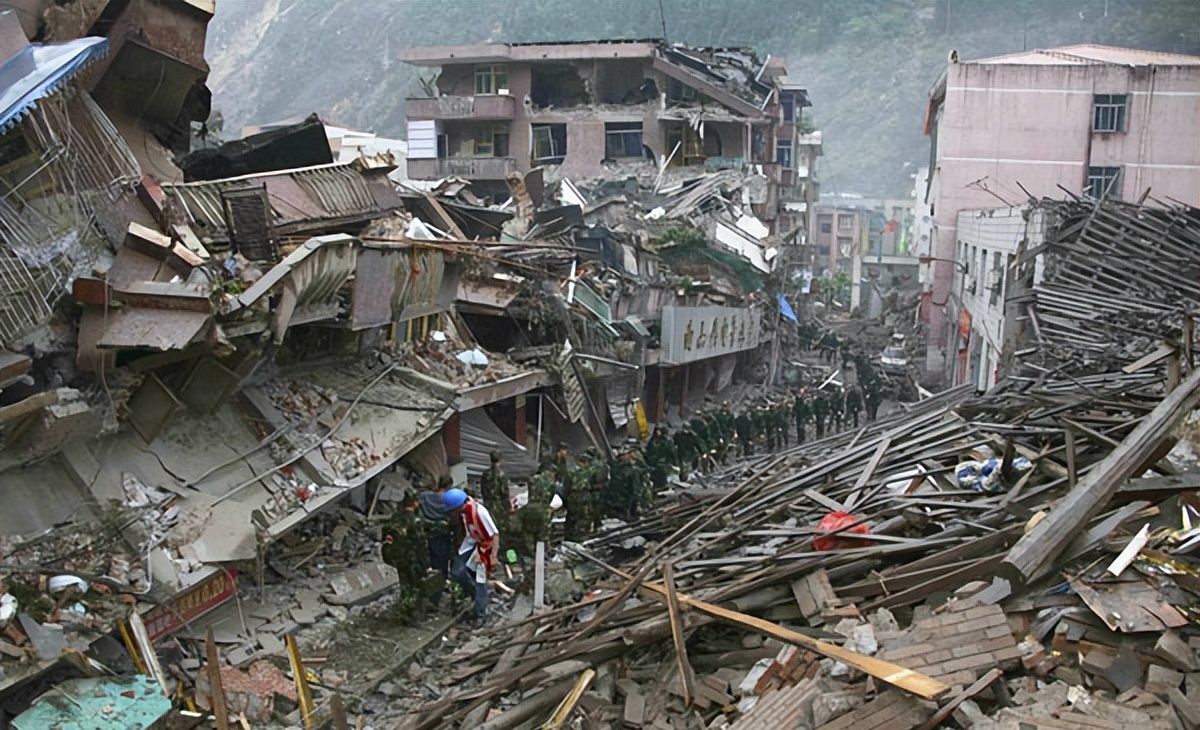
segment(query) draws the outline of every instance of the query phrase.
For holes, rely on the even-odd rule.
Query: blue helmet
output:
[[[442,495],[442,499],[444,507],[449,510],[453,510],[462,507],[469,497],[464,490],[457,488],[452,488],[445,491]]]

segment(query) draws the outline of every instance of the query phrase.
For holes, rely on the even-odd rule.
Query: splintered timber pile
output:
[[[1044,249],[1029,249],[1025,254],[1044,253],[1044,280],[1035,283],[1035,258],[1022,256],[1021,271],[1027,290],[1007,299],[1011,309],[1016,307],[1027,327],[1025,339],[1030,348],[1019,353],[1025,363],[1068,362],[1073,371],[1102,372],[1114,363],[1133,366],[1143,358],[1162,359],[1167,351],[1160,347],[1164,339],[1191,351],[1192,319],[1200,309],[1200,210],[1186,206],[1147,207],[1110,200],[1099,206],[1092,202],[1043,200],[1030,210],[1044,215],[1048,228]]]
[[[880,727],[917,727],[950,701],[961,703],[986,687],[961,695],[994,668],[1073,680],[1076,663],[1064,653],[1059,674],[1038,639],[1058,632],[1058,622],[1035,628],[1044,607],[1068,613],[1095,653],[1122,645],[1100,611],[1089,616],[1087,591],[1138,591],[1173,620],[1179,614],[1151,582],[1125,570],[1119,583],[1079,573],[1077,594],[1068,601],[1051,590],[1061,577],[1021,586],[1026,524],[1053,525],[1054,544],[1038,554],[1061,570],[1109,560],[1105,539],[1166,512],[1141,497],[1148,489],[1123,499],[1110,485],[1152,467],[1171,473],[1159,450],[1171,430],[1200,400],[1200,372],[1162,399],[1161,376],[1139,373],[1092,384],[1088,392],[1050,387],[994,394],[971,403],[925,402],[870,427],[742,463],[709,481],[734,487],[689,493],[641,523],[598,538],[577,552],[615,576],[604,595],[581,604],[565,606],[498,630],[500,642],[449,669],[461,687],[410,720],[410,727],[470,727],[496,706],[486,727],[511,728],[533,717],[548,717],[586,668],[598,671],[597,690],[582,693],[580,710],[619,726],[676,727],[780,727],[753,719],[787,703],[774,693],[794,692],[801,716],[833,723],[830,727],[875,727],[837,721],[838,714],[877,711]],[[1002,488],[986,494],[957,486],[954,471],[964,456],[987,445],[999,457]],[[636,533],[653,542],[641,562],[623,572],[592,556]],[[836,550],[814,551],[814,540],[831,537],[814,526],[835,510],[853,515],[854,524],[870,525],[865,535],[846,525]],[[715,622],[776,639],[744,648]],[[890,613],[912,619],[903,631]],[[578,617],[588,607],[597,610],[586,623]],[[831,692],[843,701],[829,708]],[[944,598],[966,586],[954,602]]]
[[[1190,364],[1195,276],[1113,292],[1104,268],[1129,262],[1098,262],[1096,251],[1081,243],[1096,235],[1110,251],[1126,252],[1147,220],[1159,221],[1176,241],[1196,240],[1200,222],[1192,208],[1152,214],[1125,204],[1060,203],[1047,238],[1046,277],[1024,308],[1029,319],[1086,332],[1106,347],[1075,349],[1064,336],[1051,349],[1043,326],[1021,363],[1033,377],[1014,378],[981,397],[961,388],[945,392],[864,428],[738,462],[671,496],[640,521],[602,534],[581,547],[565,546],[578,572],[600,571],[589,597],[491,630],[489,647],[454,655],[445,668],[449,688],[441,698],[406,717],[402,727],[562,727],[566,717],[587,717],[586,727],[714,728],[933,728],[1197,727],[1200,720],[1199,600],[1200,474],[1165,460],[1200,400],[1200,371]],[[1089,311],[1043,295],[1057,287],[1092,303]],[[646,540],[638,559],[615,568],[633,538]],[[1192,272],[1200,256],[1196,245],[1172,269]],[[1139,348],[1123,346],[1133,325],[1139,330]]]

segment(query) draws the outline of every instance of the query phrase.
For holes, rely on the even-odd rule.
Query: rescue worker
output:
[[[420,619],[424,617],[425,601],[431,594],[430,589],[436,590],[438,585],[429,579],[441,582],[440,576],[431,572],[427,547],[427,537],[421,518],[416,514],[421,505],[418,495],[410,491],[405,494],[401,509],[395,512],[383,526],[381,551],[382,561],[398,571],[400,595],[395,604],[395,611],[404,619],[415,618]]]
[[[872,383],[867,386],[865,397],[866,413],[868,422],[874,422],[877,417],[878,408],[882,401],[882,395],[880,386],[876,383]]]
[[[827,403],[829,414],[829,422],[831,431],[834,433],[840,432],[843,428],[843,412],[844,406],[843,395],[841,391],[831,391],[827,397]]]
[[[753,454],[754,440],[756,436],[756,431],[754,419],[752,415],[742,411],[735,417],[735,427],[738,438],[740,442],[742,456],[747,456]]]
[[[555,494],[555,482],[550,472],[543,470],[535,474],[530,480],[528,487],[528,502],[514,515],[518,533],[516,541],[526,556],[533,556],[537,542],[547,542],[550,535],[551,503]]]
[[[497,450],[492,450],[489,455],[490,466],[483,471],[480,480],[480,492],[483,503],[489,507],[494,519],[502,532],[507,532],[511,507],[511,498],[508,479],[501,466],[502,454]]]
[[[451,516],[461,521],[465,535],[456,553],[451,570],[452,579],[461,586],[468,596],[473,596],[473,624],[477,629],[486,623],[488,606],[488,579],[499,562],[499,530],[485,505],[469,497],[462,489],[452,488],[443,493],[443,503]]]
[[[592,508],[591,480],[593,467],[590,454],[586,452],[581,455],[576,469],[570,481],[568,489],[563,495],[563,500],[566,507],[565,536],[569,540],[578,542],[586,538],[592,531],[594,519]]]
[[[438,478],[435,490],[418,492],[420,515],[426,536],[428,560],[430,567],[442,580],[430,598],[435,609],[439,604],[449,576],[452,548],[452,529],[449,519],[449,514],[443,504],[443,495],[453,484],[452,478],[447,474]]]
[[[797,436],[797,443],[802,444],[805,439],[805,432],[807,423],[812,419],[812,411],[808,396],[805,391],[802,391],[795,399],[793,405],[793,415],[795,420]]]
[[[817,440],[823,438],[825,429],[825,422],[828,411],[828,407],[825,394],[819,390],[812,394],[812,411]]]
[[[655,489],[660,489],[665,486],[670,469],[678,460],[675,444],[671,438],[665,435],[665,429],[661,426],[656,426],[654,431],[645,448],[645,462],[649,465],[651,481]]]
[[[675,432],[673,438],[674,448],[677,459],[677,463],[681,480],[687,480],[691,470],[695,469],[700,453],[699,442],[696,435],[691,429],[688,424],[684,423]]]
[[[852,419],[855,428],[859,427],[859,420],[862,409],[862,398],[860,390],[857,386],[851,386],[846,390],[845,397],[845,412],[847,417]]]

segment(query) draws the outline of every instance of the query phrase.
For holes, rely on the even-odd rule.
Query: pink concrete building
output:
[[[700,49],[656,40],[474,45],[409,49],[400,55],[406,63],[438,70],[428,98],[407,99],[408,177],[419,181],[455,175],[469,179],[481,190],[506,194],[506,175],[543,167],[548,177],[584,179],[654,170],[657,160],[667,160],[667,166],[713,170],[758,167],[770,181],[766,204],[756,206],[756,214],[776,232],[787,233],[806,226],[807,212],[818,196],[812,167],[820,150],[820,136],[803,133],[802,110],[810,104],[805,89],[790,80],[781,57],[760,58],[747,49]]]
[[[1200,57],[1087,44],[960,62],[955,52],[946,71],[931,89],[925,125],[931,140],[931,171],[926,197],[934,219],[932,276],[922,277],[929,282],[925,309],[929,324],[926,367],[929,374],[944,374],[954,359],[946,356],[956,329],[947,325],[960,319],[963,303],[955,300],[953,285],[958,250],[957,221],[960,210],[1022,204],[1029,196],[1061,198],[1069,193],[1137,200],[1148,192],[1150,201],[1171,199],[1200,206]]]

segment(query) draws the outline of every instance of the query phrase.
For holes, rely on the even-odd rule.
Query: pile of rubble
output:
[[[1165,285],[1140,297],[1139,348],[1070,349],[1059,336],[1054,350],[1026,349],[1022,374],[980,397],[961,387],[921,401],[863,428],[738,463],[675,495],[637,523],[613,527],[581,546],[564,544],[561,554],[581,584],[575,599],[493,629],[491,645],[443,658],[444,696],[406,715],[403,727],[516,727],[532,718],[565,719],[572,711],[614,726],[668,728],[931,728],[947,722],[977,728],[1194,727],[1200,718],[1200,633],[1194,629],[1200,589],[1196,552],[1200,545],[1200,469],[1195,462],[1194,412],[1200,403],[1200,372],[1193,361],[1193,281]],[[1094,294],[1074,276],[1075,297],[1108,302],[1074,313],[1098,336],[1118,342],[1131,320],[1094,311],[1130,308],[1105,290],[1112,279],[1096,273]],[[1054,228],[1059,250],[1040,251],[1049,272],[1077,271],[1096,255],[1073,241],[1114,204],[1093,204],[1085,225]],[[1064,317],[1062,301],[1046,294],[1063,281],[1054,272],[1039,282],[1030,318]],[[1195,210],[1163,212],[1175,227],[1167,242],[1196,236]],[[1200,262],[1193,248],[1176,265],[1181,272]],[[1112,251],[1131,244],[1128,236],[1109,234]],[[1060,207],[1066,220],[1084,204]],[[1030,327],[1029,339],[1048,337]]]

